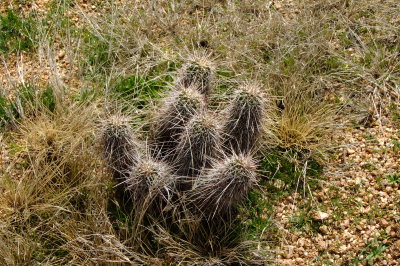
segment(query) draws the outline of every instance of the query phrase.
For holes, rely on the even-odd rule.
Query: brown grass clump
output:
[[[2,194],[0,198],[1,228],[0,232],[1,244],[0,251],[1,255],[0,264],[8,265],[33,264],[37,262],[52,264],[61,264],[71,261],[76,262],[68,245],[70,240],[66,236],[68,230],[73,230],[69,233],[78,237],[79,231],[85,229],[79,226],[85,219],[92,220],[99,219],[98,213],[99,209],[91,207],[105,207],[105,191],[102,185],[104,175],[100,167],[101,161],[95,146],[97,127],[96,122],[99,117],[100,113],[95,104],[89,106],[81,105],[68,106],[54,113],[44,112],[33,118],[22,121],[19,131],[8,138],[7,142],[16,148],[9,167],[1,172],[0,179]],[[97,228],[98,232],[104,229],[103,225]],[[51,242],[52,248],[47,247]],[[12,247],[16,247],[14,253]]]
[[[275,110],[272,114],[273,125],[270,129],[275,138],[275,143],[267,144],[270,146],[278,146],[286,149],[290,149],[302,152],[310,152],[315,155],[324,155],[331,148],[330,137],[333,132],[339,127],[341,123],[338,119],[338,108],[337,104],[324,102],[318,95],[314,95],[308,88],[303,89],[299,86],[297,90],[291,89],[285,92],[282,102],[283,108]]]

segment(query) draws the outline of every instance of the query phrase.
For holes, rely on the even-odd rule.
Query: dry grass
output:
[[[99,164],[99,156],[93,146],[96,136],[96,117],[100,114],[95,104],[88,106],[72,106],[55,113],[42,112],[35,117],[22,121],[19,127],[19,131],[8,138],[8,144],[16,147],[17,152],[13,156],[12,164],[1,175],[3,194],[1,201],[2,224],[3,252],[10,255],[1,257],[4,264],[18,264],[19,259],[23,263],[30,264],[34,261],[53,263],[63,259],[58,253],[66,252],[64,246],[67,242],[64,236],[64,230],[68,230],[72,217],[78,217],[86,213],[87,209],[105,202],[99,196],[105,192],[102,178],[103,174]],[[19,254],[19,248],[8,250],[10,247],[19,245],[26,254]],[[97,195],[88,193],[97,191]]]

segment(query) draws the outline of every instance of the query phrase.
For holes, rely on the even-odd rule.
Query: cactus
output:
[[[208,96],[211,90],[212,72],[211,67],[197,62],[191,62],[193,63],[188,63],[184,65],[179,76],[179,82],[183,87],[187,88],[193,86],[200,92],[204,95]]]
[[[144,158],[140,158],[134,167],[132,167],[131,172],[124,182],[125,182],[126,191],[129,193],[132,201],[135,206],[135,210],[155,209],[160,211],[171,201],[175,191],[174,187],[175,179],[171,172],[171,170],[169,166],[163,162],[154,160],[149,156],[145,156]]]
[[[264,97],[258,86],[254,84],[249,84],[242,87],[236,92],[232,101],[226,111],[227,119],[223,127],[224,137],[223,146],[226,152],[231,154],[234,153],[247,153],[253,150],[257,143],[261,134],[263,115],[264,117],[265,103]]]
[[[191,197],[196,207],[202,212],[203,216],[209,219],[216,216],[221,217],[226,217],[232,214],[236,206],[243,202],[243,201],[247,196],[249,191],[257,184],[256,175],[256,166],[251,156],[239,154],[240,155],[235,154],[231,156],[224,159],[224,160],[215,162],[212,168],[206,171],[205,176],[197,179],[191,192]]]
[[[137,153],[138,144],[134,137],[133,131],[129,123],[129,119],[122,116],[117,115],[110,118],[107,122],[103,132],[103,136],[104,154],[109,167],[113,170],[117,177],[117,181],[121,182],[123,177],[128,175],[131,167],[136,163],[138,154]]]
[[[213,77],[214,75],[214,63],[211,57],[211,54],[205,50],[200,50],[191,54],[188,58],[188,62],[184,64],[178,73],[178,79],[177,83],[184,88],[192,86],[206,97],[207,99],[211,91]]]
[[[179,143],[176,149],[176,156],[175,165],[177,169],[177,174],[181,176],[187,176],[191,177],[198,176],[202,168],[207,168],[211,166],[211,160],[217,156],[221,144],[219,128],[216,120],[212,113],[208,112],[202,112],[191,119],[188,123],[183,133],[181,134]]]
[[[207,97],[210,91],[211,81],[211,70],[193,62],[184,66],[180,79],[165,101],[150,132],[150,151],[142,155],[144,145],[138,145],[133,136],[134,132],[124,118],[118,117],[111,119],[104,132],[104,148],[108,164],[113,171],[120,186],[118,194],[123,193],[124,204],[129,202],[132,207],[132,231],[137,239],[145,241],[147,245],[157,245],[157,237],[150,238],[153,233],[168,228],[169,233],[186,243],[213,252],[214,247],[221,250],[234,233],[238,206],[245,200],[250,190],[256,186],[256,166],[251,155],[261,135],[265,106],[264,97],[257,85],[245,85],[237,91],[222,117],[216,111],[207,109]],[[149,230],[153,225],[158,229]],[[220,122],[219,117],[226,119]]]
[[[103,131],[103,152],[107,163],[113,174],[114,180],[117,184],[116,189],[116,197],[121,206],[126,209],[129,209],[129,196],[125,194],[125,188],[123,184],[130,172],[131,167],[135,165],[138,159],[138,144],[134,137],[133,131],[127,118],[119,115],[117,115],[110,118],[107,122]]]
[[[185,123],[196,113],[205,107],[204,96],[202,95],[191,87],[180,90],[174,90],[167,99],[164,105],[164,109],[160,111],[153,133],[152,141],[153,153],[156,157],[163,158],[167,160],[171,158],[172,153],[176,147],[178,143],[180,133],[183,131]]]

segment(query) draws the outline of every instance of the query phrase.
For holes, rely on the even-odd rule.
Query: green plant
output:
[[[398,152],[400,149],[400,141],[396,140],[394,140],[392,141],[393,145],[393,148],[394,152]]]
[[[277,231],[277,229],[271,216],[273,215],[273,205],[276,198],[275,194],[266,195],[259,191],[251,191],[248,196],[248,199],[246,200],[240,213],[244,215],[243,223],[246,229],[247,238],[252,239],[258,239],[261,237],[266,238],[269,240],[276,240],[278,234],[272,234]],[[267,230],[267,234],[263,235]]]
[[[54,112],[56,107],[56,97],[55,97],[53,88],[49,87],[48,88],[40,92],[40,100],[41,104],[51,112]]]
[[[400,183],[400,174],[394,173],[395,174],[390,174],[386,176],[386,177],[390,183],[395,184]]]
[[[5,14],[0,15],[0,54],[19,51],[26,51],[32,49],[35,45],[35,40],[37,37],[37,24],[32,17],[25,18],[20,15],[16,14],[13,10],[7,10],[9,11]]]
[[[28,85],[16,87],[17,94],[14,100],[10,100],[0,95],[0,125],[4,126],[5,125],[14,119],[18,119],[24,116],[29,115],[36,115],[38,110],[46,110],[54,113],[56,106],[56,98],[53,91],[52,87],[47,87],[46,89],[42,90],[31,85],[27,84]]]
[[[389,108],[391,115],[391,116],[393,120],[396,124],[400,124],[400,108],[396,105],[392,103],[389,107]]]
[[[116,82],[115,86],[113,86],[112,93],[118,97],[127,100],[136,107],[140,109],[144,108],[146,106],[153,100],[161,97],[161,94],[168,89],[167,83],[170,79],[169,76],[162,78],[147,78],[134,75],[124,78]]]
[[[374,238],[372,241],[368,242],[365,248],[360,251],[358,257],[352,261],[352,265],[357,265],[361,263],[363,263],[369,265],[374,265],[374,263],[380,256],[388,247],[383,243],[379,242],[377,238]]]
[[[0,126],[2,126],[6,124],[9,120],[10,119],[9,108],[9,103],[7,99],[1,95],[0,96]]]
[[[83,41],[85,45],[83,53],[85,54],[84,64],[85,64],[87,70],[94,74],[98,71],[105,72],[110,65],[110,60],[112,59],[113,55],[110,50],[110,46],[108,41],[93,34],[89,32],[84,32],[84,36]]]
[[[267,180],[273,181],[267,184],[268,190],[273,192],[278,195],[298,188],[302,190],[307,189],[303,187],[304,182],[299,182],[302,178],[307,178],[307,184],[311,187],[315,187],[319,184],[317,180],[321,178],[323,167],[319,162],[311,158],[304,156],[307,152],[306,151],[300,152],[285,150],[274,149],[265,153],[260,163],[260,169],[271,177]],[[283,184],[283,187],[279,188],[274,185],[276,181]]]

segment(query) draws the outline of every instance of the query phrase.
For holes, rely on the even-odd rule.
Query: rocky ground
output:
[[[344,265],[349,264],[400,265],[400,164],[400,138],[398,121],[395,125],[389,113],[367,127],[349,128],[336,136],[335,140],[341,147],[335,153],[336,158],[326,167],[320,189],[307,194],[307,198],[297,192],[282,199],[275,208],[274,217],[284,232],[279,253],[280,263],[290,265],[310,264],[314,265],[325,264]]]

